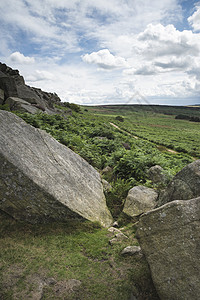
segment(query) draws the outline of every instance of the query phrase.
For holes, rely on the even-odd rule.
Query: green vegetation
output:
[[[121,250],[128,245],[138,245],[134,235],[135,229],[132,224],[125,228],[123,232],[130,237],[127,241],[120,242],[111,247],[108,242],[114,234],[108,233],[107,229],[102,229],[98,224],[87,222],[70,221],[62,224],[54,223],[46,225],[34,225],[19,223],[2,213],[0,213],[0,254],[1,258],[0,263],[0,298],[5,300],[14,299],[39,299],[39,297],[34,298],[40,290],[42,282],[47,282],[49,278],[54,280],[52,284],[43,286],[42,299],[85,299],[89,300],[98,299],[100,300],[105,299],[111,300],[130,299],[131,290],[134,290],[135,294],[140,293],[142,298],[140,299],[149,299],[142,296],[146,295],[156,295],[151,283],[149,270],[144,260],[138,257],[122,257],[120,254]],[[81,281],[81,285],[73,291],[66,288],[66,284],[69,279],[73,279]]]
[[[0,214],[0,298],[5,300],[14,299],[28,299],[38,293],[38,285],[54,278],[52,284],[43,285],[42,299],[106,299],[110,300],[125,299],[130,299],[131,293],[139,299],[158,299],[152,284],[149,270],[144,258],[140,256],[124,257],[120,255],[121,250],[128,245],[138,245],[135,236],[135,226],[128,222],[121,213],[128,190],[135,185],[141,184],[151,187],[152,183],[148,180],[147,171],[152,165],[161,165],[169,179],[185,166],[196,158],[200,156],[200,124],[196,122],[191,122],[187,119],[176,119],[176,115],[188,115],[194,118],[199,118],[200,112],[199,108],[146,106],[114,106],[82,107],[66,103],[61,106],[55,106],[63,113],[54,115],[48,115],[42,112],[35,115],[26,113],[14,112],[28,123],[38,128],[45,130],[62,143],[80,155],[101,172],[102,177],[110,183],[112,187],[106,194],[107,204],[115,219],[119,218],[120,224],[125,224],[123,232],[130,238],[111,246],[108,241],[114,236],[96,223],[72,221],[60,224],[56,223],[45,225],[33,225],[18,223],[2,212]],[[81,280],[81,285],[73,290],[66,289],[67,281],[71,279]],[[4,106],[0,109],[9,109]]]
[[[135,185],[141,184],[151,186],[151,182],[148,180],[147,171],[151,166],[158,164],[163,168],[170,179],[173,176],[187,164],[193,161],[192,157],[187,154],[192,154],[197,157],[200,150],[199,140],[200,138],[199,124],[175,119],[175,114],[169,116],[169,110],[167,115],[146,110],[142,111],[134,111],[135,107],[130,106],[129,109],[122,107],[111,108],[109,107],[95,107],[81,108],[81,112],[72,111],[71,115],[48,115],[44,113],[33,115],[26,113],[16,113],[28,123],[38,128],[45,130],[62,143],[67,146],[80,155],[101,172],[105,167],[109,166],[112,170],[109,175],[103,172],[103,178],[111,183],[112,189],[107,195],[107,203],[110,210],[114,217],[118,217],[123,208],[124,201],[126,197],[128,190]],[[180,151],[180,153],[171,152],[166,147]],[[119,121],[120,111],[122,116]]]

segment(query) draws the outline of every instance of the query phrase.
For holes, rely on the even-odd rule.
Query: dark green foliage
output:
[[[118,116],[115,118],[117,121],[124,122],[124,118],[121,116]]]
[[[162,137],[162,132],[154,134],[155,128],[151,133],[151,127],[145,123],[148,119],[151,122],[158,122],[158,128],[163,130],[162,119],[156,118],[151,114],[142,119],[143,125],[132,123],[137,121],[135,117],[131,119],[128,116],[123,123],[120,130],[116,128],[112,125],[114,116],[110,115],[92,114],[89,109],[86,116],[73,112],[72,116],[67,115],[64,119],[61,115],[50,115],[43,113],[33,115],[26,113],[16,113],[30,124],[38,128],[45,130],[60,142],[80,155],[96,168],[100,170],[109,165],[112,170],[108,177],[105,173],[104,177],[112,186],[112,190],[106,195],[108,205],[114,216],[119,215],[123,208],[123,204],[129,189],[136,185],[143,184],[151,187],[147,174],[147,170],[154,165],[158,164],[164,169],[169,178],[174,175],[179,171],[187,164],[191,162],[192,158],[182,152],[187,151],[179,137],[176,144],[168,140],[170,133],[165,132],[166,140],[164,144],[183,153],[177,154],[167,152],[164,146],[158,146],[149,141],[153,141]],[[135,131],[144,138],[137,139],[134,137]],[[177,135],[174,129],[173,138]],[[129,144],[127,148],[124,147],[125,144]],[[192,151],[195,151],[196,144]],[[194,134],[191,138],[195,139]],[[117,115],[120,115],[118,110]]]
[[[187,120],[194,122],[200,122],[200,117],[194,116],[182,115],[178,115],[174,118],[176,119]]]
[[[80,112],[80,110],[81,110],[79,105],[72,103],[67,102],[63,102],[62,105],[65,107],[67,107],[76,112]]]
[[[132,179],[127,180],[119,178],[118,178],[112,181],[112,190],[106,193],[106,197],[107,205],[111,212],[114,218],[116,218],[119,216],[123,209],[124,203],[125,200],[129,190],[137,183],[136,180]]]
[[[4,105],[0,105],[0,110],[3,110],[10,111],[9,105],[7,104],[2,104]]]

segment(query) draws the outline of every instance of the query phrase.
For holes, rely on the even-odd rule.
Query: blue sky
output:
[[[127,103],[149,103],[179,105],[196,104],[200,103],[200,2],[184,0],[76,0],[6,0],[0,0],[0,20],[1,26],[0,61],[20,71],[28,85],[38,87],[46,91],[56,92],[62,100],[82,104]]]

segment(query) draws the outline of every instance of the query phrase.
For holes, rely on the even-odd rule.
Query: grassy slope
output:
[[[132,291],[138,296],[138,299],[157,299],[156,292],[152,286],[149,271],[144,259],[140,257],[123,257],[119,254],[123,248],[128,245],[138,245],[134,235],[135,229],[131,224],[122,231],[130,237],[127,241],[120,242],[112,247],[108,242],[114,234],[108,233],[107,229],[102,229],[99,225],[88,222],[81,223],[76,221],[60,224],[39,225],[35,226],[27,224],[18,223],[6,215],[1,213],[0,216],[0,254],[1,258],[0,263],[0,299],[39,299],[34,297],[38,296],[40,286],[42,282],[54,279],[53,284],[44,287],[42,293],[42,299],[108,299],[112,300],[122,299],[124,300],[129,299]],[[81,281],[81,285],[72,291],[66,288],[69,279],[75,279]]]
[[[175,119],[175,116],[180,114],[192,116],[200,117],[200,108],[183,107],[161,106],[128,105],[119,105],[117,106],[108,106],[88,107],[87,109],[95,114],[107,116],[107,118],[112,116],[115,117],[119,115],[124,117],[124,122],[122,123],[115,121],[115,123],[125,130],[137,136],[160,145],[182,152],[187,153],[193,156],[200,158],[200,123],[191,122],[187,120],[179,120]]]

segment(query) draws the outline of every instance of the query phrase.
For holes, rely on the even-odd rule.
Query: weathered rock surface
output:
[[[160,206],[168,202],[175,200],[187,200],[198,197],[200,196],[200,160],[197,160],[183,168],[179,173],[177,173],[173,179],[164,192],[159,198],[157,206]]]
[[[5,111],[0,111],[0,209],[13,216],[14,218],[34,223],[39,222],[44,222],[50,220],[66,220],[70,218],[84,218],[93,221],[98,221],[105,226],[109,226],[113,221],[110,213],[107,208],[99,173],[83,159],[68,148],[58,142],[48,134],[27,124],[21,119],[13,114]]]
[[[159,208],[153,210],[142,215],[138,225],[137,236],[141,247],[150,267],[153,281],[161,300],[169,300],[173,299],[182,300],[198,300],[200,293],[200,279],[199,281],[200,268],[200,197],[198,198],[185,201],[181,200],[177,200],[166,204]]]
[[[167,178],[165,174],[164,175],[164,170],[161,166],[157,165],[153,166],[148,170],[148,176],[150,180],[151,180],[153,184],[165,184],[167,182]]]
[[[4,101],[4,92],[1,88],[0,90],[0,105],[2,105]]]
[[[55,103],[60,104],[61,100],[55,93],[51,93],[45,92],[40,89],[31,87],[25,84],[24,78],[20,75],[18,70],[14,70],[5,64],[0,63],[0,88],[3,92],[5,96],[3,102],[1,99],[1,104],[5,104],[6,99],[10,97],[19,98],[33,105],[37,106],[38,109],[45,111],[50,114],[54,112],[54,108],[53,104]],[[18,103],[18,110],[21,109],[20,103]],[[30,113],[35,113],[33,109]],[[23,112],[23,107],[22,110]]]
[[[107,193],[111,191],[112,189],[112,187],[109,182],[104,179],[102,179],[103,188],[105,193]]]
[[[129,192],[124,205],[123,212],[127,215],[133,217],[137,216],[154,208],[156,204],[156,201],[158,197],[158,194],[153,189],[145,187],[146,186],[134,186]]]
[[[10,97],[6,99],[5,104],[8,104],[9,108],[10,106],[11,111],[16,110],[14,111],[28,112],[32,114],[38,113],[41,110],[35,106],[32,105],[28,102],[22,99],[15,97]]]
[[[137,254],[141,254],[142,255],[141,251],[141,247],[139,246],[128,246],[122,250],[121,255],[126,256],[132,256]]]

